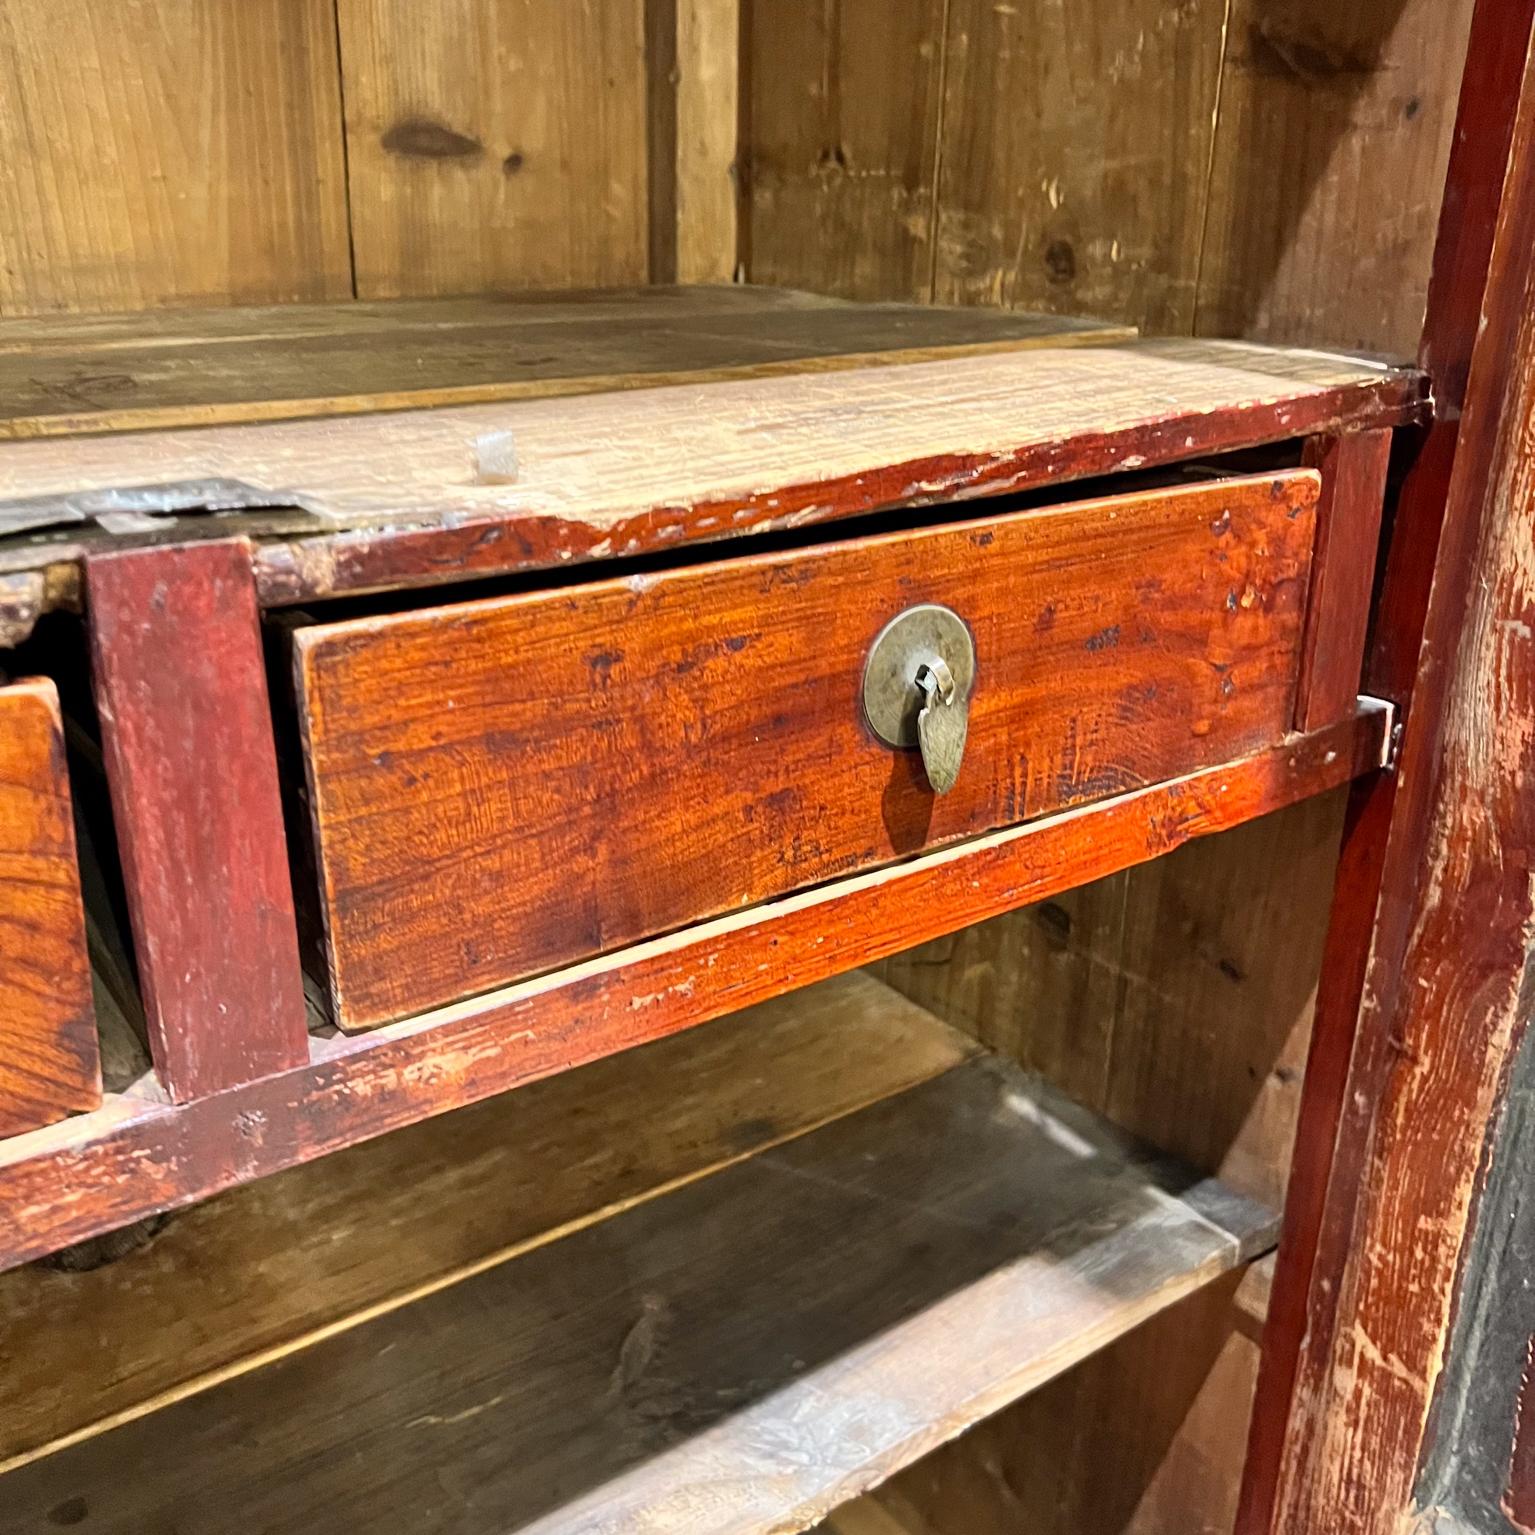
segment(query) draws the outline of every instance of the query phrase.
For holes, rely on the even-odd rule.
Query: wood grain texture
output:
[[[0,686],[0,962],[0,1136],[19,1134],[100,1105],[101,1079],[69,786],[65,767],[62,725],[56,691],[49,681],[29,680]]]
[[[733,281],[738,267],[738,152],[741,69],[740,46],[742,0],[645,0],[649,191],[650,281],[657,282],[711,283]]]
[[[371,1033],[316,1044],[316,1062],[178,1106],[117,1098],[88,1118],[0,1143],[0,1268],[13,1266],[85,1238],[589,1061],[686,1029],[732,1011],[873,961],[971,923],[1119,870],[1331,788],[1380,765],[1390,711],[1370,706],[1352,720],[1255,756],[818,887]],[[58,1181],[66,1167],[76,1198],[57,1200]]]
[[[1338,1146],[1326,1192],[1277,1499],[1266,1528],[1291,1529],[1325,1518],[1342,1533],[1395,1530],[1412,1496],[1447,1336],[1456,1274],[1476,1197],[1485,1132],[1507,1065],[1526,1023],[1532,899],[1529,869],[1535,835],[1526,783],[1535,657],[1529,636],[1535,611],[1528,554],[1535,518],[1535,65],[1529,9],[1480,12],[1472,39],[1497,53],[1472,67],[1462,122],[1489,130],[1474,154],[1500,147],[1499,118],[1511,128],[1509,164],[1485,277],[1481,324],[1460,338],[1471,354],[1412,705],[1403,739],[1400,782],[1387,829],[1362,988],[1358,1040],[1348,1065]],[[1515,41],[1525,48],[1523,83],[1506,80]],[[1483,95],[1484,71],[1504,76],[1508,89],[1499,98]],[[1445,246],[1450,260],[1465,249],[1459,234]]]
[[[939,113],[942,96],[945,0],[832,0],[820,5],[787,5],[781,0],[743,0],[745,27],[747,198],[747,272],[753,282],[809,288],[861,299],[926,299],[930,297]]]
[[[1376,573],[1392,436],[1387,430],[1308,440],[1304,459],[1322,474],[1322,497],[1317,514],[1317,537],[1297,700],[1296,727],[1307,730],[1349,713],[1360,689],[1366,637]]]
[[[411,1128],[209,1201],[178,1218],[148,1247],[117,1263],[74,1274],[34,1265],[0,1277],[0,1326],[7,1366],[0,1376],[0,1463],[10,1464],[133,1415],[448,1283],[939,1074],[976,1053],[977,1047],[925,1011],[856,972],[831,985],[802,990],[633,1053]]]
[[[1209,194],[1196,327],[1199,333],[1312,344],[1322,341],[1410,356],[1417,351],[1472,0],[1375,0],[1345,7],[1312,0],[1233,0],[1230,11]]]
[[[1479,336],[1517,117],[1524,56],[1508,43],[1511,28],[1535,26],[1535,6],[1525,3],[1515,12],[1484,4],[1474,14],[1419,359],[1433,370],[1438,409],[1398,497],[1373,640],[1367,658],[1367,686],[1401,703],[1410,703],[1423,672],[1425,625],[1449,492],[1459,454],[1470,370]],[[1401,776],[1395,773],[1356,787],[1351,798],[1334,898],[1295,1159],[1286,1200],[1287,1244],[1276,1271],[1258,1400],[1253,1416],[1240,1529],[1266,1531],[1272,1519],[1303,1343],[1314,1316],[1325,1330],[1332,1291],[1312,1290],[1339,1133],[1344,1120],[1348,1081]]]
[[[847,1535],[866,1535],[859,1516],[888,1520],[867,1525],[867,1535],[994,1535],[1024,1530],[1033,1535],[1150,1535],[1170,1529],[1222,1535],[1232,1527],[1241,1459],[1222,1456],[1225,1444],[1242,1426],[1231,1423],[1232,1405],[1250,1395],[1254,1342],[1239,1330],[1237,1293],[1252,1270],[1225,1275],[1110,1343],[1013,1406],[976,1424],[963,1437],[927,1456],[833,1518],[824,1535],[839,1535],[848,1513]]]
[[[160,1080],[173,1099],[184,1100],[308,1061],[305,1011],[265,676],[247,543],[231,540],[97,556],[86,567],[94,684],[151,1048]]]
[[[230,1529],[231,1509],[273,1535],[327,1521],[349,1530],[672,1532],[794,1531],[951,1435],[1264,1248],[1275,1230],[1267,1211],[1148,1152],[1012,1069],[977,1061],[372,1321],[5,1478],[0,1531],[30,1530],[67,1501],[102,1535],[170,1524],[190,1535]],[[151,1460],[163,1468],[153,1479],[123,1473]]]
[[[0,437],[24,438],[306,417],[610,391],[676,383],[910,362],[1031,345],[1130,339],[1127,328],[1073,319],[883,304],[855,306],[789,290],[694,286],[464,299],[164,313],[134,320],[84,316],[0,327]],[[93,377],[109,384],[93,394]]]
[[[249,508],[306,508],[326,534],[262,543],[256,557],[261,601],[295,603],[344,591],[422,584],[674,547],[686,542],[1022,489],[1307,435],[1417,420],[1424,408],[1420,376],[1339,357],[1222,344],[1172,341],[1025,349],[928,363],[593,396],[314,421],[13,443],[0,452],[0,499],[44,498],[54,514],[78,522],[124,487],[221,480],[242,482],[237,504]],[[48,536],[0,547],[0,567],[13,572],[42,565],[63,584],[88,541]],[[508,440],[516,455],[516,482],[508,484]]]
[[[644,0],[606,0],[600,4],[549,4],[539,0],[445,0],[425,8],[408,0],[338,0],[356,292],[363,299],[643,282],[648,268]]]
[[[1145,867],[1061,892],[1046,903],[1016,910],[891,957],[877,972],[901,992],[1126,1128],[1256,1199],[1277,1204],[1283,1196],[1327,916],[1325,905],[1304,903],[1308,891],[1333,873],[1344,802],[1329,794],[1185,847]],[[1221,876],[1229,866],[1248,871],[1252,899],[1233,902]],[[1286,943],[1272,941],[1283,926]]]
[[[335,1020],[346,1029],[380,1023],[821,880],[1243,754],[1282,736],[1291,720],[1318,479],[1296,473],[1121,497],[541,593],[296,630],[295,675]],[[877,635],[903,609],[941,603],[962,615],[977,650],[964,768],[953,791],[935,798],[915,752],[893,752],[874,736],[862,714],[863,667]]]
[[[934,286],[935,299],[1094,314],[1128,321],[1155,333],[1187,333],[1193,325],[1225,14],[1221,0],[1190,0],[1168,7],[1116,0],[1084,6],[1065,6],[1045,0],[1003,5],[986,0],[950,0]]]
[[[1178,850],[1167,857],[891,957],[878,971],[912,998],[1147,1139],[1263,1203],[1282,1203],[1298,1110],[1329,904],[1313,895],[1332,878],[1344,802],[1338,790]],[[1167,1530],[1231,1528],[1241,1486],[1248,1414],[1259,1366],[1260,1332],[1228,1285],[1190,1300],[894,1480],[879,1495],[880,1505],[921,1535],[970,1535],[1027,1508],[1030,1535],[1159,1535]]]
[[[0,265],[0,315],[56,310],[129,309],[175,303],[262,303],[343,298],[351,292],[334,18],[328,0],[171,0],[125,0],[104,6],[85,0],[12,0],[0,18],[0,220],[6,231],[6,257]],[[110,368],[83,372],[73,382],[86,393],[110,394],[116,385]]]

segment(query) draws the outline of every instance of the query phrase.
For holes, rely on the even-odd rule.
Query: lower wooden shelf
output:
[[[798,1530],[1275,1241],[1272,1213],[1161,1158],[1008,1065],[952,1047],[948,1027],[867,975],[854,972],[707,1027],[746,1032],[797,1006],[864,1050],[887,1018],[902,1051],[930,1032],[929,1059],[953,1064],[854,1111],[564,1233],[426,1296],[353,1325],[0,1477],[0,1533],[44,1531],[66,1523],[88,1532],[392,1532],[723,1535]],[[670,1092],[707,1091],[680,1073]]]

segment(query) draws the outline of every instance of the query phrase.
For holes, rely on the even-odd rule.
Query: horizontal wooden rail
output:
[[[1128,867],[1337,786],[1383,764],[1393,715],[1386,704],[1364,699],[1349,719],[1244,758],[777,900],[351,1038],[313,1039],[311,1061],[182,1105],[122,1096],[92,1114],[0,1143],[0,1269],[132,1221],[696,1024]]]

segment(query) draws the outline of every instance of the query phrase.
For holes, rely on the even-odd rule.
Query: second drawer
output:
[[[1283,735],[1291,718],[1319,487],[1315,473],[1297,471],[1089,501],[527,594],[302,627],[294,633],[296,686],[328,980],[337,1023],[352,1029],[403,1016],[856,869],[1241,755]],[[949,607],[966,625],[975,655],[967,738],[953,790],[936,796],[917,751],[890,749],[869,726],[863,695],[869,649],[893,617],[919,603]]]

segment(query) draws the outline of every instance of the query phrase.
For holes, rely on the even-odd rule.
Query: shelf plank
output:
[[[1245,758],[775,900],[351,1038],[313,1041],[311,1063],[181,1105],[118,1096],[91,1115],[0,1142],[0,1268],[9,1267],[162,1209],[168,1209],[525,1083],[672,1033],[779,994],[790,984],[809,984],[1150,858],[1341,784],[1382,765],[1391,723],[1389,707],[1365,701],[1351,719]]]
[[[177,1218],[144,1249],[87,1271],[28,1265],[0,1276],[0,1464],[15,1463],[141,1413],[369,1314],[402,1303],[947,1071],[980,1051],[976,1043],[873,979],[854,971],[834,985],[811,988],[723,1017],[690,1032],[414,1126],[216,1197]]]
[[[1166,1161],[1008,1065],[977,1059],[803,1136],[20,1470],[0,1481],[0,1532],[33,1531],[66,1506],[93,1535],[173,1527],[188,1535],[255,1527],[273,1535],[317,1529],[606,1535],[649,1530],[681,1535],[748,1535],[795,1531],[1274,1242],[1271,1212]]]
[[[754,327],[697,320],[660,328],[655,357],[692,360],[692,382],[623,392],[625,342],[591,343],[606,373],[581,385],[604,393],[291,421],[257,422],[0,443],[0,525],[17,533],[0,548],[0,574],[70,565],[93,540],[208,535],[200,508],[244,509],[240,527],[262,537],[254,561],[263,604],[303,603],[342,593],[424,585],[674,549],[683,543],[826,522],[882,510],[1014,492],[1325,432],[1398,425],[1423,415],[1422,375],[1362,359],[1225,342],[1144,339],[1082,346],[1070,335],[1029,347],[1000,328],[990,343],[974,320],[964,346],[936,347],[943,359],[866,367],[846,334],[836,363],[810,355],[834,334],[808,315],[802,337],[753,371],[790,375],[698,381],[719,374],[699,351],[743,349]],[[110,536],[92,524],[97,515],[128,511],[157,514],[148,525],[114,523]],[[898,331],[860,308],[855,316],[891,346]],[[550,324],[542,355],[562,351],[560,328]]]
[[[565,395],[936,358],[979,350],[1123,340],[1135,334],[1129,327],[1066,317],[894,304],[854,304],[789,290],[730,285],[601,290],[571,293],[184,312],[126,317],[55,317],[0,323],[0,440],[288,419]]]

